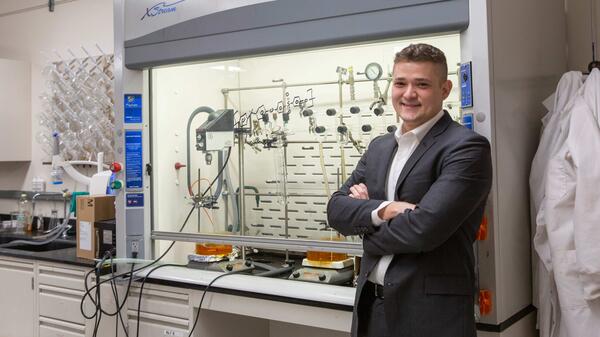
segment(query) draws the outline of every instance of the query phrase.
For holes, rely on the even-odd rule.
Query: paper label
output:
[[[92,250],[92,230],[92,226],[91,222],[85,221],[80,221],[79,232],[79,241],[80,245],[79,246],[81,250],[85,250],[90,251]]]
[[[113,243],[112,235],[112,231],[110,230],[103,230],[103,244],[108,245],[112,245]]]

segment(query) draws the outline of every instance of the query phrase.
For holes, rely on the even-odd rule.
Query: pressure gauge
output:
[[[373,63],[369,63],[366,67],[364,72],[366,76],[369,80],[375,81],[380,79],[383,73],[382,68],[378,63],[374,62]]]

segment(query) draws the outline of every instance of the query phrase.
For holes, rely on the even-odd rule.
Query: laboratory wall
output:
[[[565,5],[567,34],[568,68],[572,70],[577,70],[587,72],[587,66],[592,60],[592,41],[596,41],[596,60],[600,59],[599,53],[600,49],[598,46],[598,38],[600,35],[600,0],[565,0]]]
[[[69,49],[78,57],[83,57],[82,46],[92,53],[98,54],[95,43],[107,54],[113,53],[113,4],[112,0],[91,0],[57,1],[53,13],[48,10],[48,1],[38,0],[18,1],[1,1],[0,6],[0,58],[19,60],[29,62],[31,66],[31,135],[32,154],[31,162],[0,162],[0,190],[31,190],[32,178],[38,176],[50,182],[50,166],[41,163],[50,161],[49,155],[43,152],[35,137],[39,127],[38,115],[42,107],[39,96],[45,91],[45,80],[42,74],[42,68],[50,62],[59,60],[57,53],[64,59],[72,59]],[[83,187],[77,185],[66,177],[65,182],[60,188],[47,184],[47,191],[59,191],[64,187],[72,191]],[[16,209],[16,200],[0,199],[0,213],[7,213]],[[2,121],[3,127],[10,127],[9,121]],[[53,205],[45,205],[41,208],[50,207]],[[50,214],[48,209],[46,216]]]

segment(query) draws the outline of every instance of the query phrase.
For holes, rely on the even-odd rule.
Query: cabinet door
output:
[[[3,122],[3,126],[0,133],[0,162],[7,161],[31,161],[32,138],[31,133],[31,113],[30,64],[25,62],[13,60],[0,59],[0,102],[0,118]]]
[[[0,306],[3,310],[0,316],[0,336],[7,337],[28,337],[34,335],[34,322],[35,318],[34,305],[34,264],[15,260],[0,259]]]

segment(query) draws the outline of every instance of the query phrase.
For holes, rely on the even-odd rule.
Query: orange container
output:
[[[223,244],[205,243],[197,243],[196,246],[195,253],[199,255],[227,255],[231,254],[232,250],[232,245]]]
[[[318,251],[307,251],[307,259],[310,261],[327,262],[342,261],[347,259],[348,258],[348,254],[344,253],[324,252]]]
[[[348,254],[344,253],[340,253],[321,251],[312,251],[308,250],[307,253],[307,260],[314,262],[329,262],[342,261],[348,259]],[[345,241],[344,237],[338,234],[334,236],[322,238],[322,240],[329,241]]]

